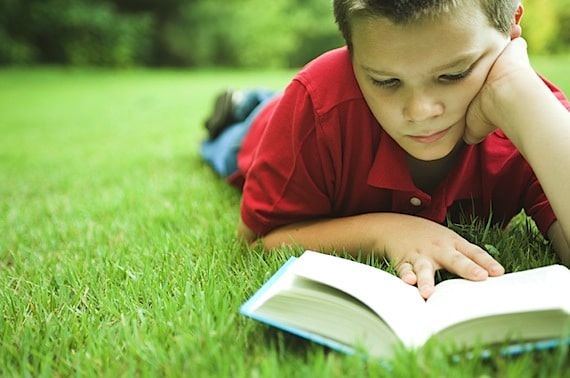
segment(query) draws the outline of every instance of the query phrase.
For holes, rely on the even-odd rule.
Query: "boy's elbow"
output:
[[[274,230],[266,235],[261,235],[257,233],[250,228],[240,219],[237,229],[238,239],[245,243],[251,247],[261,246],[267,251],[282,247],[285,245],[289,245],[292,244],[290,240],[289,244],[284,242],[285,237],[283,233],[279,232],[279,230]],[[284,234],[289,238],[289,233]]]
[[[239,224],[238,222],[237,232],[238,238],[245,243],[246,243],[251,246],[258,240],[258,235],[250,228],[240,219]]]

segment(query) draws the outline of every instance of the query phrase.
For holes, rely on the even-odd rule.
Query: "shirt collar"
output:
[[[382,130],[377,152],[369,173],[367,183],[372,186],[379,188],[405,192],[416,192],[420,191],[414,184],[408,169],[405,152],[386,132]],[[446,197],[451,196],[456,200],[460,199],[477,198],[481,193],[481,187],[480,150],[479,145],[470,145],[465,147],[456,165],[444,180],[443,185],[440,185],[437,191],[443,190]]]
[[[369,173],[367,181],[369,185],[380,188],[387,189],[412,192],[417,190],[410,176],[406,160],[406,152],[382,129],[380,140],[375,158]]]

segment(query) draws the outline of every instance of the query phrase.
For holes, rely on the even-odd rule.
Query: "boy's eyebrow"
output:
[[[439,72],[448,69],[457,67],[461,67],[468,64],[473,64],[481,58],[477,58],[477,53],[468,53],[461,56],[457,59],[453,61],[434,68],[432,72]],[[371,73],[383,76],[398,76],[397,74],[387,71],[378,70],[370,67],[360,63],[361,68]]]
[[[449,63],[447,63],[435,68],[434,71],[435,72],[441,71],[452,68],[459,67],[463,66],[467,64],[472,64],[480,59],[480,57],[476,58],[477,54],[473,53],[468,53],[466,54],[461,56],[456,60]]]

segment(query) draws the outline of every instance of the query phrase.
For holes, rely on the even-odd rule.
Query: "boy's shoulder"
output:
[[[342,47],[325,53],[308,63],[296,76],[293,80],[298,82],[305,87],[314,104],[320,111],[325,112],[338,105],[345,102],[355,100],[360,101],[364,100],[354,74],[350,53],[346,47]]]

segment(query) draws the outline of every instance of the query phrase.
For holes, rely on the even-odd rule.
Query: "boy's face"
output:
[[[491,67],[510,39],[492,27],[480,9],[474,7],[458,13],[447,15],[436,21],[426,20],[410,25],[396,25],[383,18],[356,19],[352,24],[353,62],[355,75],[366,101],[375,117],[390,136],[410,155],[418,159],[428,161],[446,157],[462,139],[465,128],[465,118],[468,106],[481,88]]]

